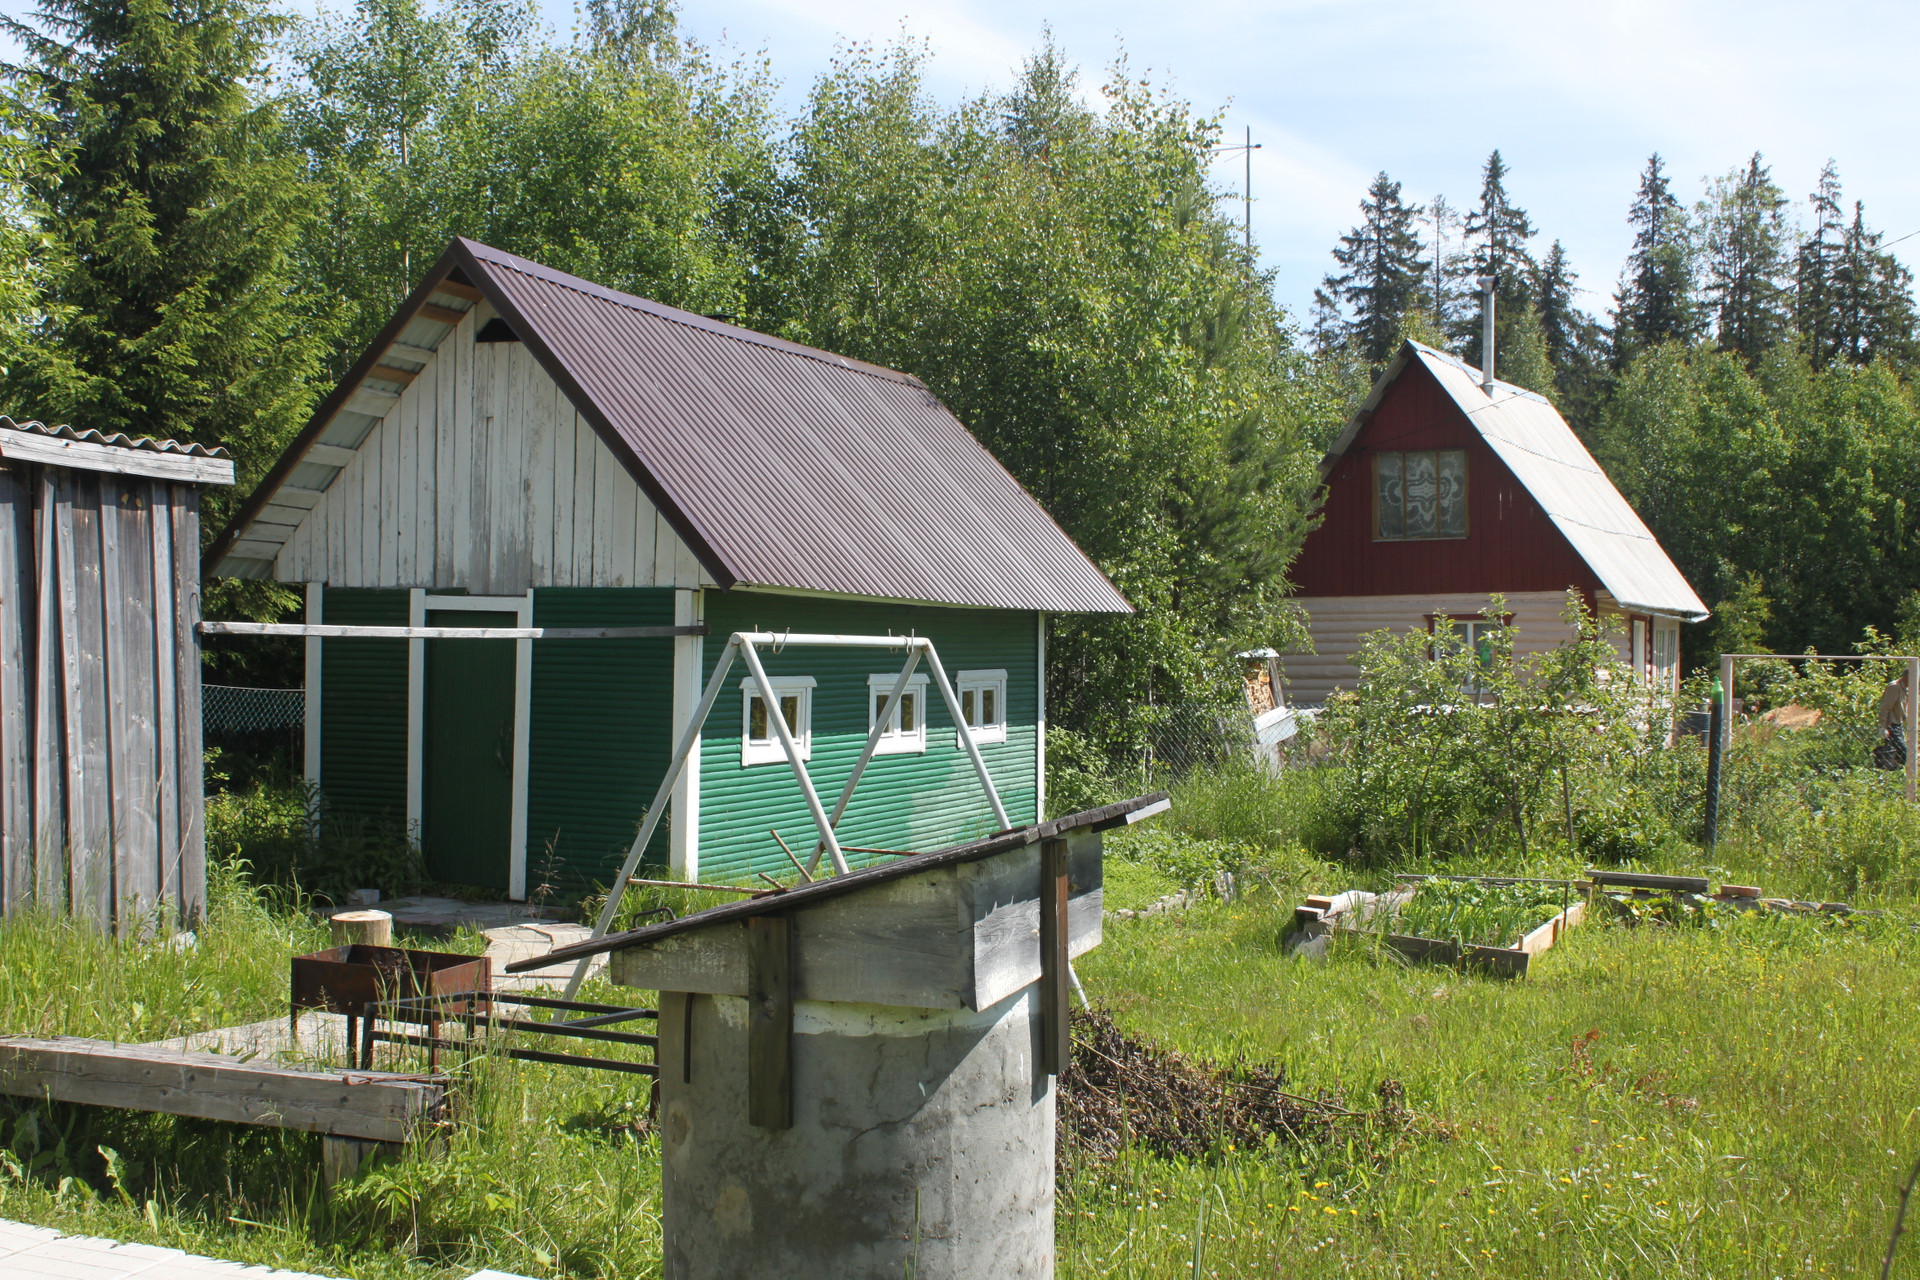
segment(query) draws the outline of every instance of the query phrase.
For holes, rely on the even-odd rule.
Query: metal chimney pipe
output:
[[[1498,277],[1491,275],[1476,278],[1482,292],[1483,310],[1482,390],[1491,396],[1495,375],[1495,289]]]

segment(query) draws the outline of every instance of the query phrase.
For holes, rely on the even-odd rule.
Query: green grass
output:
[[[1182,1277],[1202,1275],[1729,1277],[1874,1273],[1901,1179],[1920,1142],[1914,1115],[1920,1032],[1910,1012],[1920,973],[1904,814],[1857,806],[1798,822],[1788,841],[1736,834],[1712,857],[1671,849],[1651,870],[1696,872],[1782,894],[1892,907],[1893,917],[1841,927],[1771,917],[1718,921],[1708,928],[1580,927],[1514,982],[1401,964],[1360,938],[1341,939],[1325,962],[1288,959],[1278,945],[1301,893],[1390,885],[1393,866],[1335,866],[1307,857],[1297,811],[1319,783],[1234,776],[1190,783],[1170,817],[1113,839],[1106,880],[1111,906],[1138,906],[1231,868],[1251,893],[1240,901],[1108,926],[1105,944],[1075,964],[1082,980],[1131,1030],[1218,1061],[1273,1060],[1299,1093],[1337,1092],[1364,1109],[1385,1079],[1402,1083],[1413,1125],[1388,1143],[1220,1151],[1208,1161],[1174,1162],[1135,1153],[1079,1172],[1062,1188],[1057,1230],[1062,1277]],[[597,1074],[483,1059],[461,1083],[462,1119],[445,1154],[379,1168],[330,1200],[319,1191],[317,1140],[258,1129],[0,1100],[0,1216],[360,1280],[451,1280],[486,1266],[530,1276],[615,1280],[659,1274],[659,1148],[633,1124],[645,1112],[645,1085]],[[236,876],[224,874],[194,948],[105,940],[65,920],[31,916],[0,924],[0,1030],[146,1039],[281,1014],[288,957],[328,941],[305,914],[268,906]],[[1585,865],[1577,850],[1544,848],[1528,861],[1420,868],[1562,876]],[[636,891],[626,914],[663,904],[684,912],[725,896]]]
[[[1383,961],[1358,938],[1322,963],[1284,958],[1275,945],[1284,914],[1265,901],[1119,925],[1079,967],[1083,981],[1131,1026],[1197,1053],[1277,1060],[1300,1091],[1329,1087],[1366,1100],[1383,1079],[1400,1080],[1417,1121],[1412,1137],[1382,1166],[1351,1159],[1347,1149],[1228,1155],[1209,1165],[1136,1158],[1078,1180],[1059,1218],[1064,1276],[1190,1275],[1200,1202],[1210,1202],[1204,1274],[1671,1277],[1856,1274],[1875,1269],[1920,1131],[1912,1125],[1920,1036],[1907,1012],[1920,971],[1920,951],[1904,923],[1853,933],[1771,929],[1580,929],[1538,960],[1525,981],[1509,982]]]

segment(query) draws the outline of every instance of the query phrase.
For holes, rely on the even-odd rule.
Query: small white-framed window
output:
[[[749,677],[742,680],[740,686],[743,694],[742,711],[741,764],[745,766],[786,761],[786,756],[759,690],[758,682]],[[811,752],[811,699],[816,680],[809,676],[770,676],[768,680],[802,760],[809,760]]]
[[[925,720],[927,675],[917,673],[911,677],[892,716],[875,749],[875,754],[920,753],[926,750]],[[869,734],[899,678],[897,672],[869,676]]]
[[[1005,742],[1007,734],[1007,672],[1003,670],[958,671],[955,686],[963,717],[976,743]]]

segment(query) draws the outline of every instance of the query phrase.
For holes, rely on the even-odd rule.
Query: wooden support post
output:
[[[1069,998],[1071,979],[1068,951],[1068,907],[1070,891],[1067,841],[1060,839],[1045,841],[1041,847],[1040,924],[1041,969],[1040,990],[1040,1012],[1042,1027],[1042,1063],[1045,1073],[1059,1076],[1071,1062]]]
[[[328,1134],[322,1137],[322,1186],[330,1191],[341,1181],[352,1178],[377,1160],[398,1156],[402,1150],[401,1144],[381,1141],[371,1141]]]
[[[785,916],[761,916],[748,919],[748,1069],[749,1123],[771,1129],[788,1129],[792,1123],[792,1070],[793,986],[791,925]]]

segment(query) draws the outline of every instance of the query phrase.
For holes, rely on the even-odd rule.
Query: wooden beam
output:
[[[415,381],[419,375],[417,371],[403,369],[383,363],[375,366],[369,376],[381,380],[398,382],[404,387]]]
[[[406,1142],[446,1117],[447,1078],[372,1072],[332,1072],[299,1070],[218,1055],[76,1038],[0,1037],[0,1093],[12,1095],[318,1133],[378,1142]]]
[[[792,939],[789,919],[784,916],[759,916],[748,919],[748,1118],[751,1125],[772,1129],[789,1129],[792,1124],[792,1046],[793,1004]]]
[[[351,463],[357,456],[357,450],[322,443],[315,443],[308,448],[301,461],[322,465],[343,468]]]
[[[0,459],[44,464],[96,472],[129,475],[204,484],[233,484],[235,464],[229,459],[111,445],[97,442],[70,440],[21,431],[0,431]]]
[[[402,359],[416,361],[424,365],[431,362],[437,354],[436,349],[399,342],[395,342],[388,345],[383,354],[387,357],[396,357]]]
[[[431,303],[422,303],[416,313],[416,317],[451,325],[458,325],[467,313],[463,311]]]
[[[470,285],[449,280],[442,281],[435,286],[435,291],[473,303],[481,302],[484,296],[479,289]]]
[[[1043,1071],[1058,1076],[1071,1064],[1070,1027],[1070,987],[1068,906],[1070,895],[1067,840],[1055,839],[1042,842],[1040,865],[1040,936],[1042,971],[1040,982],[1040,1005]]]
[[[705,625],[671,626],[549,628],[535,627],[411,627],[337,624],[261,623],[205,619],[198,628],[202,634],[263,637],[400,639],[569,640],[596,639],[645,639],[707,634]],[[697,885],[674,885],[695,888],[728,888],[724,886]],[[736,892],[756,893],[760,891],[732,889]]]

